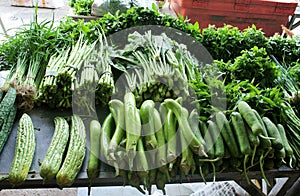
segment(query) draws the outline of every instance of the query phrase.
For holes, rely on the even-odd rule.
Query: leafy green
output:
[[[231,60],[240,55],[242,50],[250,49],[255,46],[260,47],[264,47],[267,42],[267,38],[261,30],[256,28],[255,26],[249,27],[242,31],[237,28],[226,24],[222,27],[218,28],[212,25],[202,30],[202,37],[200,41],[203,44],[213,57],[214,59],[218,60],[222,60],[225,62]]]
[[[238,102],[238,101],[242,100],[247,102],[251,107],[256,109],[261,115],[272,116],[272,119],[278,119],[280,115],[281,105],[285,100],[283,91],[279,87],[269,88],[260,89],[257,85],[255,85],[247,80],[240,81],[236,80],[225,86],[226,97],[228,102],[228,109],[233,110]]]
[[[94,2],[94,0],[76,0],[74,4],[74,13],[78,15],[82,15],[87,16],[91,15],[91,11],[92,5]]]
[[[289,73],[297,83],[300,88],[300,62],[296,62],[293,66],[289,67],[288,71]]]
[[[44,65],[48,63],[51,53],[59,52],[72,43],[73,39],[66,34],[62,32],[54,26],[54,18],[51,20],[46,20],[39,22],[37,15],[37,8],[35,11],[35,15],[32,22],[28,24],[24,24],[18,28],[15,34],[11,36],[7,36],[7,40],[1,43],[0,48],[0,59],[5,62],[5,68],[8,69],[17,63],[19,57],[25,59],[25,63],[29,64],[31,57],[37,54],[43,57],[40,61],[41,65]]]
[[[284,38],[280,36],[275,36],[277,37],[271,37],[269,38],[267,47],[266,47],[268,54],[273,55],[280,63],[284,63],[288,65],[288,66],[294,63],[295,62],[300,61],[300,39],[290,39]]]
[[[247,80],[251,81],[252,80],[254,84],[258,84],[262,86],[263,87],[270,87],[274,86],[274,81],[277,77],[279,75],[279,71],[277,70],[276,65],[269,57],[267,54],[266,50],[263,48],[259,48],[255,46],[250,50],[244,50],[242,51],[242,55],[237,57],[234,62],[231,66],[231,77],[236,80]]]

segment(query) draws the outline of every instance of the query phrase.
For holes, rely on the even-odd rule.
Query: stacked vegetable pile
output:
[[[114,167],[117,175],[123,176],[124,181],[144,192],[139,185],[143,184],[149,192],[152,184],[163,190],[165,183],[171,182],[176,175],[186,176],[199,173],[203,178],[209,173],[235,170],[242,171],[247,180],[247,171],[259,169],[264,177],[264,169],[277,168],[283,164],[295,168],[300,166],[300,148],[299,73],[300,41],[296,39],[287,39],[279,37],[266,38],[262,31],[252,27],[242,31],[228,25],[221,28],[209,27],[200,31],[197,23],[193,25],[181,17],[177,19],[154,10],[142,8],[133,8],[122,14],[108,14],[98,20],[87,22],[68,19],[56,27],[35,21],[26,29],[22,30],[2,44],[0,50],[1,68],[10,69],[10,73],[3,88],[5,95],[0,104],[1,112],[0,120],[1,134],[8,135],[14,114],[15,98],[20,109],[29,111],[36,104],[59,108],[68,108],[75,106],[80,117],[73,119],[70,133],[56,130],[68,130],[68,123],[58,116],[55,120],[55,135],[39,172],[46,180],[56,178],[58,184],[61,188],[72,185],[81,166],[84,156],[82,148],[86,146],[85,139],[79,141],[76,133],[85,129],[79,118],[96,115],[96,107],[91,103],[94,97],[95,104],[109,106],[110,112],[102,123],[94,120],[84,124],[90,123],[91,144],[87,172],[92,186],[93,179],[99,177],[99,158],[102,153],[107,163]],[[146,34],[134,33],[128,35],[128,43],[124,48],[118,49],[108,45],[106,36],[124,29],[149,24],[176,28],[192,36],[199,43],[203,43],[215,60],[213,64],[201,65],[185,46],[164,34],[154,35],[149,30]],[[10,179],[13,184],[17,185],[25,180],[24,176],[17,178],[14,173],[21,159],[17,150]],[[30,145],[25,148],[32,151],[32,126],[27,116],[21,120],[20,131],[25,131],[23,124],[29,127],[25,135],[30,135]],[[125,76],[124,82],[114,84],[120,75]],[[66,140],[73,149],[66,151]],[[65,165],[62,161],[62,155],[67,152]],[[50,158],[58,153],[57,162]],[[19,165],[28,167],[29,160]],[[17,144],[16,149],[22,148],[22,142]],[[80,153],[71,150],[77,148],[81,148]],[[74,128],[80,122],[81,130]]]
[[[264,175],[264,169],[278,168],[284,163],[292,163],[293,151],[287,141],[284,128],[281,124],[275,124],[267,117],[262,117],[244,101],[238,102],[238,109],[227,116],[222,112],[218,112],[206,122],[199,120],[196,108],[190,111],[183,105],[181,98],[175,99],[166,99],[157,108],[153,100],[145,100],[138,109],[133,93],[129,92],[125,94],[123,101],[114,99],[109,102],[110,113],[103,122],[99,144],[94,146],[101,146],[101,152],[105,158],[105,162],[114,167],[117,175],[122,176],[125,184],[129,183],[145,193],[139,185],[143,184],[150,193],[152,184],[156,184],[158,188],[164,190],[165,183],[171,182],[173,177],[178,175],[182,177],[196,174],[200,174],[204,181],[207,174],[234,170],[243,171],[246,178],[249,170],[260,169],[267,183],[269,182]],[[87,169],[96,173],[95,178],[99,173],[99,168],[92,166]]]

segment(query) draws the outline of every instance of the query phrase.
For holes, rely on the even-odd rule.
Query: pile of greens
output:
[[[70,0],[69,2],[69,6],[73,8],[74,8],[74,13],[77,15],[82,15],[87,16],[91,15],[92,4],[94,3],[94,0]]]

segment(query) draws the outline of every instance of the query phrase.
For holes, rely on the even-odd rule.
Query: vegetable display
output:
[[[249,181],[246,173],[254,169],[260,169],[265,180],[269,184],[268,180],[264,174],[264,170],[268,168],[267,162],[277,162],[275,167],[279,167],[283,164],[291,161],[292,154],[290,146],[287,142],[287,137],[282,134],[283,128],[281,124],[276,125],[266,117],[262,117],[262,121],[258,120],[255,114],[257,111],[250,107],[246,109],[254,114],[254,116],[241,115],[239,108],[228,116],[221,112],[216,113],[218,119],[212,118],[206,122],[198,120],[198,125],[193,126],[194,132],[190,127],[192,123],[188,117],[195,111],[189,111],[176,100],[172,99],[166,99],[162,102],[160,107],[165,107],[169,110],[163,124],[161,120],[164,114],[159,112],[151,102],[151,100],[147,100],[142,103],[138,117],[134,111],[136,107],[132,107],[132,111],[131,126],[125,127],[122,131],[130,130],[130,134],[119,135],[118,140],[126,143],[119,142],[118,147],[114,147],[113,160],[107,155],[109,161],[107,163],[115,168],[116,174],[121,176],[127,179],[129,184],[136,187],[136,179],[132,176],[136,175],[140,177],[139,183],[143,184],[149,192],[149,185],[155,183],[159,189],[164,190],[164,184],[172,181],[172,177],[174,173],[178,175],[185,176],[201,174],[204,179],[206,174],[203,173],[203,169],[208,166],[209,170],[214,173],[214,179],[217,179],[217,172],[234,170],[243,171],[244,175]],[[120,113],[120,111],[127,110],[126,105],[134,106],[132,93],[128,93],[124,95],[124,104],[119,100],[111,100],[121,106],[111,110],[111,114],[106,117],[105,124],[116,113]],[[140,132],[133,134],[131,131],[134,123],[138,123],[140,128],[140,121],[133,122],[133,120],[139,118],[141,119],[143,129],[147,134],[140,135]],[[119,165],[119,158],[123,159],[125,157],[118,157],[114,155],[124,152],[124,146],[129,146],[130,151],[130,155],[125,159],[127,164]],[[115,135],[107,135],[102,132],[100,141],[107,141],[111,144]],[[122,116],[118,115],[118,121],[113,122],[116,132],[121,117],[126,123],[126,116]],[[251,127],[262,127],[267,131],[252,132]],[[102,153],[109,152],[110,145],[102,146]],[[127,176],[120,175],[119,170],[125,170]],[[159,180],[154,182],[151,175],[155,175]],[[242,100],[239,105],[248,104]],[[137,188],[144,193],[139,185]],[[151,133],[150,129],[154,130],[155,134]],[[174,150],[174,146],[181,146]],[[279,134],[279,138],[273,134]],[[170,131],[171,126],[175,129]],[[232,160],[238,163],[231,163]],[[282,130],[279,132],[277,127]],[[118,143],[113,142],[115,146]],[[260,123],[264,122],[265,126]],[[270,142],[265,145],[266,141]],[[174,114],[173,118],[170,114]],[[236,145],[235,149],[232,145]],[[203,138],[199,140],[196,138]]]
[[[113,168],[116,176],[121,176],[125,185],[131,185],[143,193],[151,193],[151,186],[155,185],[165,193],[165,184],[170,183],[179,176],[181,180],[190,176],[200,175],[205,183],[208,174],[213,173],[213,181],[217,180],[218,173],[226,171],[239,171],[249,183],[248,171],[260,171],[267,185],[271,186],[264,172],[269,169],[280,168],[283,164],[296,170],[300,167],[299,64],[299,40],[270,37],[265,37],[262,31],[253,26],[242,31],[229,25],[219,28],[212,26],[200,30],[198,23],[192,24],[180,16],[176,18],[161,14],[157,9],[139,8],[134,7],[121,14],[107,14],[97,20],[88,22],[66,19],[56,27],[46,22],[39,23],[35,20],[27,29],[22,29],[0,45],[0,60],[5,62],[0,68],[11,69],[0,91],[0,152],[4,148],[14,124],[16,116],[21,116],[18,126],[14,158],[8,179],[14,188],[25,182],[35,153],[35,132],[31,118],[26,112],[38,107],[48,106],[57,109],[67,111],[73,108],[73,114],[67,117],[60,116],[54,117],[54,131],[50,145],[41,163],[39,173],[45,183],[55,179],[60,189],[72,186],[81,171],[87,172],[89,183],[89,190],[101,173],[100,168],[103,162]],[[119,47],[118,43],[111,43],[107,36],[125,29],[150,24],[173,28],[181,31],[194,38],[195,43],[204,45],[215,60],[210,64],[202,64],[186,46],[165,33],[155,34],[150,30],[141,33],[136,31],[127,35],[125,46]],[[108,112],[99,111],[99,106],[106,108]],[[99,114],[104,121],[97,120]],[[87,160],[87,165],[82,164]]]

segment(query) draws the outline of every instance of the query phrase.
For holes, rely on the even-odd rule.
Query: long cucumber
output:
[[[249,106],[247,102],[243,101],[240,101],[238,104],[238,109],[241,115],[246,122],[248,124],[252,131],[254,135],[262,137],[265,137],[262,135],[263,129],[262,125],[259,121],[257,117],[250,106]]]
[[[283,146],[284,150],[285,148],[286,157],[289,157],[290,158],[289,165],[291,168],[292,166],[292,161],[293,151],[290,145],[286,136],[285,130],[283,126],[284,125],[278,124],[277,123],[277,128],[282,140]]]
[[[220,131],[217,125],[214,121],[210,120],[208,120],[208,130],[212,138],[214,150],[214,158],[218,158],[220,159],[224,157],[225,152],[224,147],[224,143],[220,133]]]
[[[259,148],[263,148],[265,150],[269,151],[272,147],[272,145],[270,137],[269,138],[268,133],[267,131],[264,123],[262,119],[258,113],[255,109],[252,109],[253,112],[256,116],[263,129],[262,128],[262,133],[263,137],[261,137]]]
[[[238,144],[236,141],[236,138],[226,117],[224,113],[220,111],[216,113],[216,122],[221,132],[221,134],[228,149],[232,157],[237,157],[235,158],[241,157],[241,153],[239,149]]]
[[[277,150],[279,150],[283,148],[283,145],[281,137],[277,128],[275,124],[267,117],[263,117],[262,119],[266,127],[267,133],[268,131],[268,136],[273,137],[271,138],[275,138],[271,140],[272,146]]]
[[[188,115],[189,117],[188,110],[180,105],[176,100],[170,99],[165,99],[164,104],[165,102],[165,106],[171,110],[175,115],[179,125],[180,130],[184,131],[184,136],[187,142],[187,143],[194,153],[201,156],[202,155],[207,156],[204,150],[204,146],[197,138],[193,132],[188,121]]]
[[[126,115],[125,116],[126,140],[127,138],[126,145],[127,159],[129,166],[130,169],[132,169],[134,160],[135,155],[136,157],[137,142],[141,135],[141,121],[139,113],[136,107],[136,102],[134,94],[130,92],[129,92],[125,94],[124,99],[124,104],[125,108],[124,111]]]
[[[115,158],[115,154],[117,150],[119,145],[125,134],[125,130],[124,132],[125,126],[124,107],[124,105],[122,101],[116,99],[109,101],[109,107],[115,123],[116,127],[112,137],[109,144],[108,149],[108,156],[111,161],[113,161],[117,158]]]
[[[233,112],[231,115],[231,119],[234,129],[237,140],[239,144],[241,153],[244,155],[243,168],[244,174],[248,183],[250,183],[250,181],[247,175],[247,169],[246,164],[248,160],[248,157],[251,155],[252,151],[245,124],[242,117],[240,113],[236,112]],[[254,131],[253,133],[255,133]],[[253,132],[253,129],[252,130]]]
[[[90,192],[90,188],[92,184],[94,179],[95,179],[99,176],[100,170],[100,142],[101,126],[98,120],[92,120],[90,123],[90,128],[89,126],[90,132],[90,146],[88,162],[87,174],[89,179],[89,187],[88,192]]]

